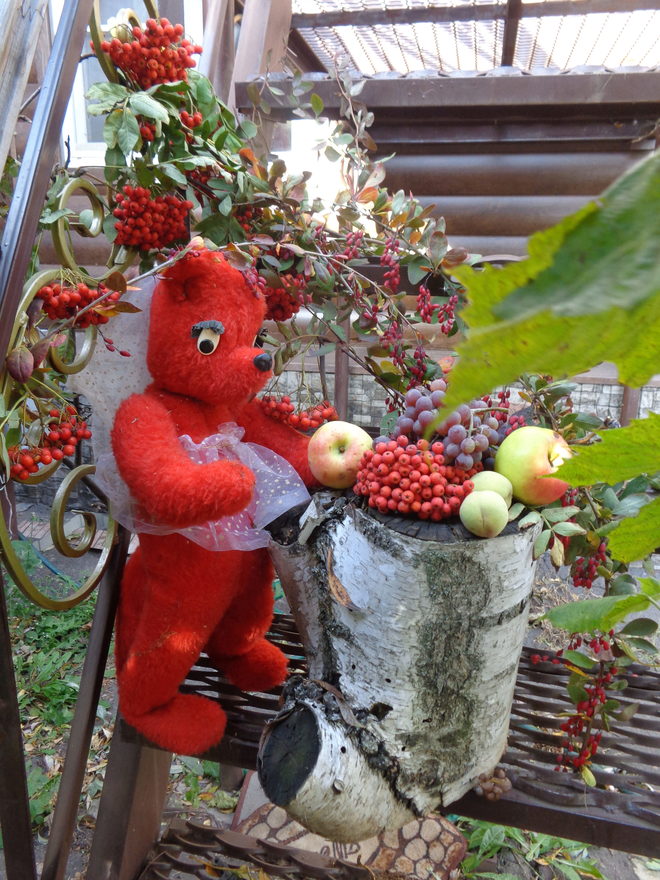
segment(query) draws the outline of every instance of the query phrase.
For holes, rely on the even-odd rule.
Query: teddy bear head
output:
[[[271,376],[272,357],[254,344],[264,319],[266,306],[263,295],[247,283],[242,273],[230,265],[219,252],[201,249],[191,251],[166,270],[154,291],[151,307],[147,357],[147,366],[157,388],[194,398],[210,404],[238,404],[255,395]]]

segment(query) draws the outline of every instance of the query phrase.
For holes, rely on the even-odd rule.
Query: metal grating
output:
[[[660,857],[660,673],[632,666],[627,673],[628,687],[618,695],[623,706],[637,702],[639,709],[629,722],[616,722],[616,732],[606,736],[598,754],[598,763],[593,769],[598,787],[590,789],[574,774],[555,771],[561,733],[559,713],[572,711],[565,690],[567,673],[562,666],[547,662],[536,665],[531,662],[532,649],[523,649],[512,711],[508,748],[501,762],[514,787],[494,804],[471,793],[447,808],[453,814],[475,817],[653,857]],[[227,733],[218,747],[203,757],[226,764],[254,769],[263,725],[278,711],[279,690],[264,694],[244,694],[229,684],[201,657],[184,689],[219,698],[228,716]],[[270,637],[289,656],[291,671],[304,673],[304,656],[292,617],[277,614]],[[124,724],[123,735],[133,740],[141,738]]]

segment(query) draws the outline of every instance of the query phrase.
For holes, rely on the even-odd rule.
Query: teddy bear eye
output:
[[[221,336],[224,332],[224,327],[220,321],[203,321],[193,326],[191,332],[192,337],[197,340],[197,347],[200,353],[204,355],[210,355],[217,349]]]

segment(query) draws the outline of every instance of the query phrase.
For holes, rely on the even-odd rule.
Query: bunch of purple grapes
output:
[[[504,392],[499,395],[499,406],[493,408],[489,398],[477,400],[461,405],[438,422],[439,412],[442,408],[447,386],[447,380],[440,378],[432,381],[428,388],[413,388],[405,393],[405,409],[399,416],[390,436],[394,438],[404,434],[414,440],[424,436],[430,425],[436,423],[431,439],[440,439],[443,443],[446,463],[468,470],[481,461],[486,469],[493,469],[496,449],[502,441],[511,431],[525,423],[524,417],[508,412],[508,393]]]

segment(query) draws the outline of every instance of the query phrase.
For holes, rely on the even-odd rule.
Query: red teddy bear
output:
[[[211,444],[228,423],[244,429],[243,448],[255,443],[285,457],[308,486],[314,482],[307,463],[307,437],[266,415],[254,397],[271,375],[271,356],[254,345],[265,314],[265,300],[217,251],[193,250],[170,267],[154,290],[150,314],[147,363],[153,381],[142,394],[134,394],[119,406],[112,431],[112,444],[117,466],[144,524],[138,549],[128,562],[122,582],[117,625],[116,660],[121,712],[126,720],[154,742],[171,751],[196,755],[221,740],[227,717],[217,702],[178,691],[202,649],[236,686],[244,690],[268,690],[284,681],[288,662],[282,652],[263,637],[273,619],[272,568],[266,546],[251,550],[211,549],[191,539],[191,528],[229,519],[244,510],[254,495],[255,472],[234,456],[195,460],[183,446]]]

